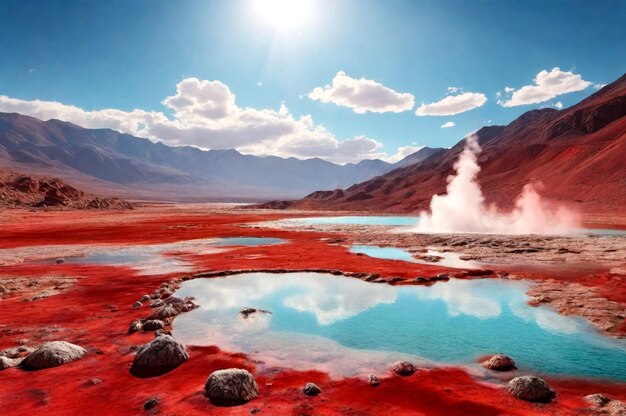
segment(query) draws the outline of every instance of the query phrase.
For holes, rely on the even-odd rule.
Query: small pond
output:
[[[486,354],[501,352],[514,357],[521,370],[544,374],[591,377],[626,381],[626,343],[600,335],[584,320],[560,315],[548,308],[527,306],[527,282],[490,279],[478,280],[452,280],[429,287],[376,285],[347,277],[310,273],[269,274],[265,273],[250,273],[222,278],[200,279],[185,281],[176,296],[194,296],[200,308],[176,317],[173,334],[189,345],[217,345],[227,350],[247,353],[266,365],[286,366],[303,370],[315,368],[337,376],[349,376],[369,371],[386,371],[395,359],[408,357],[419,364],[434,363],[462,365],[474,363],[477,358]],[[245,307],[264,309],[272,313],[257,312],[245,318],[238,312]]]

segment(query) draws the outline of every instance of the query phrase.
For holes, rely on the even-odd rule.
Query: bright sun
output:
[[[312,0],[255,0],[254,3],[256,13],[269,23],[280,29],[296,28],[300,27],[309,20],[311,13],[311,6]]]

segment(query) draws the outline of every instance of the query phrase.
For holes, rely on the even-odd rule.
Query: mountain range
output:
[[[546,108],[528,111],[506,126],[486,126],[476,132],[482,151],[477,159],[481,169],[478,178],[487,203],[493,203],[502,208],[511,208],[526,183],[541,183],[540,194],[546,198],[565,204],[582,212],[599,213],[626,213],[626,74],[572,107],[561,110]],[[445,193],[448,177],[454,173],[454,164],[464,147],[463,139],[452,148],[436,152],[420,162],[403,167],[347,188],[315,192],[300,201],[276,201],[265,205],[269,207],[360,210],[406,213],[414,213],[428,208],[432,195]]]
[[[54,119],[46,121],[14,113],[0,113],[0,166],[16,171],[63,178],[90,191],[133,199],[192,200],[241,200],[281,198],[300,198],[317,189],[347,187],[403,166],[417,163],[441,149],[424,148],[394,164],[379,160],[364,160],[355,164],[339,165],[317,158],[303,160],[295,158],[263,157],[242,154],[233,149],[219,150],[202,150],[190,146],[173,147],[109,129],[87,129],[71,123]]]

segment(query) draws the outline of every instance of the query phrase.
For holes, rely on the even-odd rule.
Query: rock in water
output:
[[[22,361],[22,366],[29,369],[41,369],[59,366],[79,359],[86,354],[86,350],[79,346],[65,341],[53,341],[51,342],[47,342],[38,347]]]
[[[321,393],[321,389],[314,383],[308,382],[303,389],[303,393],[308,396],[316,396],[320,394]]]
[[[252,374],[248,371],[244,369],[231,368],[231,369],[218,370],[210,374],[205,384],[205,392],[207,396],[214,404],[222,406],[230,406],[243,404],[256,397],[259,393],[257,384]]]
[[[411,363],[407,361],[398,361],[393,364],[393,372],[401,376],[408,376],[413,374],[416,370],[415,366]]]
[[[481,366],[488,369],[496,371],[508,371],[516,369],[515,362],[509,357],[505,355],[501,354],[496,354],[489,359],[481,363]]]
[[[513,379],[509,382],[508,391],[513,396],[523,400],[534,402],[549,402],[556,394],[543,379],[535,376],[521,376]]]
[[[163,374],[175,368],[190,358],[183,344],[172,336],[163,334],[158,336],[150,342],[139,349],[131,367],[131,374],[141,377],[149,377]]]

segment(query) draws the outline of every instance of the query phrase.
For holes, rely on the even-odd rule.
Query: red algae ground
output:
[[[601,392],[615,399],[626,400],[626,385],[577,380],[547,379],[558,394],[551,404],[532,404],[514,398],[499,386],[478,381],[460,368],[421,369],[408,378],[381,374],[382,384],[371,388],[363,378],[332,380],[325,374],[314,371],[300,372],[279,368],[257,372],[255,361],[241,354],[222,351],[218,347],[189,347],[190,360],[163,376],[143,379],[132,376],[128,369],[134,357],[133,348],[154,338],[152,333],[127,334],[130,321],[146,316],[148,307],[133,309],[132,304],[143,294],[154,292],[162,283],[186,274],[142,275],[127,267],[93,265],[24,263],[1,267],[0,276],[39,280],[61,276],[75,279],[71,285],[44,298],[27,302],[22,300],[38,292],[37,285],[27,286],[1,300],[0,349],[15,346],[18,341],[34,346],[49,340],[66,340],[82,346],[89,352],[83,359],[56,368],[34,371],[12,368],[0,372],[0,414],[23,415],[41,414],[56,415],[86,414],[93,415],[160,414],[281,415],[463,415],[571,415],[590,414],[582,397],[589,394]],[[85,244],[154,244],[201,238],[250,236],[282,238],[288,240],[285,244],[239,248],[222,253],[186,256],[200,271],[242,269],[321,269],[375,273],[385,277],[413,278],[419,275],[432,275],[451,271],[441,267],[377,259],[350,254],[344,246],[331,244],[341,233],[305,232],[239,226],[245,224],[284,218],[288,215],[230,210],[211,211],[204,206],[184,206],[152,206],[126,212],[112,211],[4,211],[0,217],[0,248],[7,249],[34,245]],[[216,407],[204,396],[203,385],[211,371],[232,367],[246,368],[255,374],[261,395],[247,404],[228,408]],[[309,381],[321,386],[322,395],[307,398],[300,390]],[[158,398],[161,404],[149,411],[143,410],[143,403],[150,398]],[[613,291],[624,293],[623,283]],[[596,284],[603,285],[607,281],[600,279]],[[594,284],[586,278],[584,284]]]

